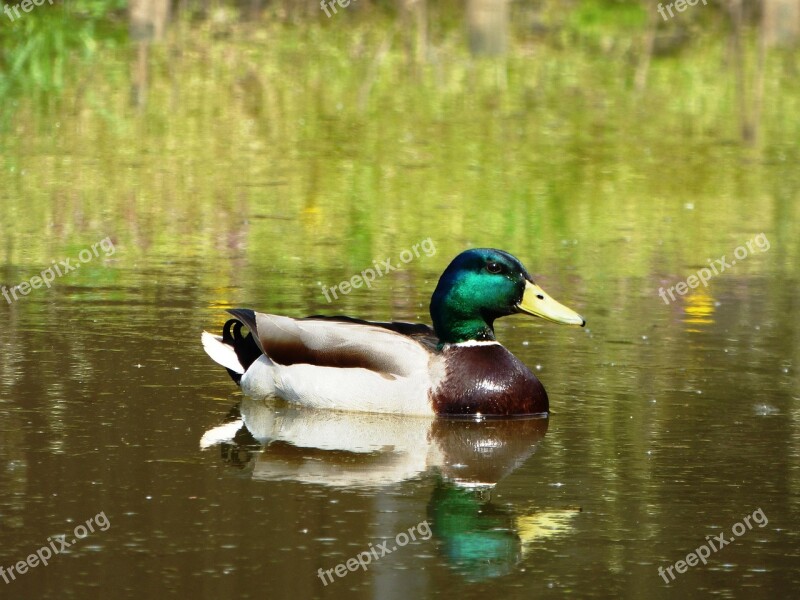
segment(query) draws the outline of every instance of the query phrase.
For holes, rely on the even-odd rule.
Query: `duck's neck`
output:
[[[491,289],[488,289],[480,277],[461,273],[450,273],[449,269],[442,276],[431,298],[430,312],[434,328],[441,344],[455,344],[472,341],[495,341],[493,326],[494,319],[503,315],[497,311],[493,312],[486,307],[499,304]]]
[[[454,344],[472,341],[496,341],[492,325],[494,321],[490,322],[480,314],[459,313],[449,310],[446,307],[431,305],[431,314],[433,325],[441,344]]]

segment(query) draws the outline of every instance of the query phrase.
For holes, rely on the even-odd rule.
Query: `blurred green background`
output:
[[[488,243],[500,233],[509,249],[550,262],[554,248],[588,226],[596,243],[609,244],[597,261],[577,249],[574,260],[581,273],[647,275],[661,262],[720,252],[704,245],[702,231],[763,221],[761,228],[785,228],[795,217],[800,106],[796,39],[785,42],[760,3],[698,5],[664,22],[651,2],[470,2],[356,2],[328,18],[315,2],[178,2],[159,13],[159,0],[126,10],[124,2],[93,0],[39,6],[13,22],[4,15],[0,24],[0,107],[2,111],[0,190],[3,206],[1,264],[46,262],[60,245],[96,230],[107,231],[141,257],[202,256],[227,236],[247,239],[247,254],[282,261],[285,249],[268,236],[275,226],[292,239],[297,254],[318,265],[330,259],[330,244],[347,250],[343,258],[358,266],[380,253],[400,231],[404,242],[432,236],[452,255],[468,243]],[[662,245],[644,243],[666,205],[712,208],[685,214]],[[243,230],[241,216],[265,207],[280,212],[288,222],[250,221]],[[616,227],[632,217],[639,224],[628,232],[634,247],[616,244]],[[797,262],[797,240],[785,239],[786,265]],[[480,213],[480,228],[468,225]]]

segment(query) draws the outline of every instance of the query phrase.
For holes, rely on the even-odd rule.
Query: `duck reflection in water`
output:
[[[320,411],[245,398],[230,411],[224,423],[207,431],[200,440],[203,449],[219,445],[224,463],[244,471],[257,481],[295,481],[311,485],[369,491],[430,475],[436,483],[427,506],[427,519],[448,563],[470,580],[496,577],[511,571],[539,541],[571,532],[571,523],[581,509],[573,508],[543,511],[493,504],[490,495],[496,485],[533,455],[547,432],[548,418],[466,420]]]

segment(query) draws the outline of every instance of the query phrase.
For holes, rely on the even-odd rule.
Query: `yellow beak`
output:
[[[517,306],[520,311],[526,313],[551,321],[558,323],[585,326],[585,320],[578,314],[574,311],[554,300],[537,285],[527,280],[522,300]]]

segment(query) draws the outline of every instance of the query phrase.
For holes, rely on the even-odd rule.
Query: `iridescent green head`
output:
[[[435,331],[442,343],[458,343],[472,340],[485,341],[495,340],[493,325],[496,318],[517,313],[526,313],[559,323],[585,325],[585,320],[581,316],[551,298],[533,282],[532,278],[520,261],[509,253],[496,249],[480,248],[468,250],[456,256],[442,275],[431,300],[430,311]]]

